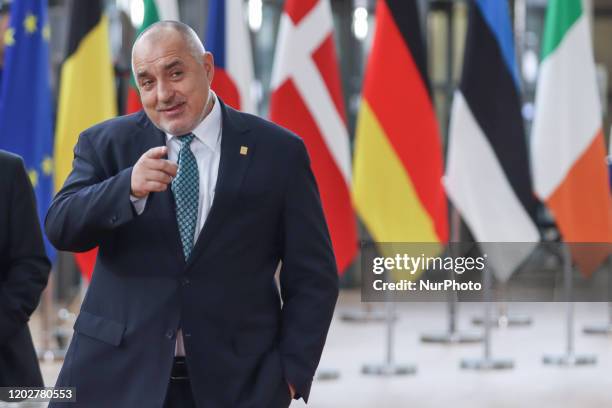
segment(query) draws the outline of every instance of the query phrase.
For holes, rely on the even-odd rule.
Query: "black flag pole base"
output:
[[[478,359],[463,359],[460,364],[461,369],[471,370],[486,371],[501,370],[514,369],[514,362],[511,360],[501,359],[483,358]]]
[[[543,357],[543,364],[547,365],[568,366],[575,366],[594,365],[598,362],[596,356],[592,355],[584,355],[567,354],[563,355],[548,355]]]
[[[316,380],[323,381],[327,381],[336,380],[340,378],[340,373],[339,371],[335,369],[325,368],[318,368],[315,375]]]
[[[503,314],[491,318],[491,326],[494,327],[501,327],[499,328],[511,327],[528,326],[532,324],[532,318],[528,316],[522,315],[507,314]],[[483,325],[484,321],[483,317],[478,316],[472,319],[472,324],[477,325]]]
[[[611,335],[612,333],[612,324],[601,324],[603,325],[599,325],[587,326],[583,328],[583,332],[586,334],[590,334]]]
[[[449,331],[445,333],[425,334],[421,335],[421,342],[425,343],[440,344],[461,344],[483,342],[483,336],[475,333],[471,333],[451,332]]]
[[[362,366],[362,373],[366,375],[387,376],[396,376],[411,375],[416,374],[416,367],[412,365],[400,365],[393,363],[383,363],[381,364],[370,364]]]

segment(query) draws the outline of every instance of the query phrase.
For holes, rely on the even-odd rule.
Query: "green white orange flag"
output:
[[[602,114],[596,82],[596,74],[588,19],[582,8],[581,0],[549,0],[543,39],[542,61],[536,92],[536,108],[531,141],[531,155],[535,192],[552,213],[564,241],[568,243],[612,243],[612,203],[605,160],[606,155],[602,127]],[[573,259],[583,274],[590,275],[610,252],[606,249],[597,253],[572,250]]]
[[[376,20],[376,29],[367,65],[357,126],[354,159],[353,199],[358,213],[375,242],[424,242],[445,243],[448,238],[447,204],[441,180],[443,172],[442,155],[440,136],[428,83],[425,50],[420,28],[417,2],[401,0],[382,0],[377,3]]]
[[[163,20],[173,20],[178,21],[179,17],[178,6],[176,0],[144,0],[144,14],[143,21],[139,29],[137,34],[139,34],[145,29],[154,23]],[[132,74],[132,77],[128,89],[126,108],[126,113],[133,113],[139,111],[142,107],[136,85]]]

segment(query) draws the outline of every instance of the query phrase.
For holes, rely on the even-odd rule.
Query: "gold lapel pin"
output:
[[[243,155],[247,155],[248,151],[248,147],[246,146],[241,146],[240,149],[240,154]]]

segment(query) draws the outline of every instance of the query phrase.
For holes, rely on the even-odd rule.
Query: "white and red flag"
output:
[[[319,187],[323,207],[329,228],[339,272],[343,273],[357,253],[357,237],[355,217],[350,197],[351,170],[350,149],[342,91],[334,40],[333,21],[329,0],[287,0],[281,18],[271,82],[270,119],[302,137],[310,154],[313,171]]]

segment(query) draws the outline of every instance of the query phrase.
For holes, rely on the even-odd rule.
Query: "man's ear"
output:
[[[204,67],[207,77],[209,83],[213,83],[212,82],[214,75],[214,58],[211,52],[205,52],[203,56],[204,66]]]

